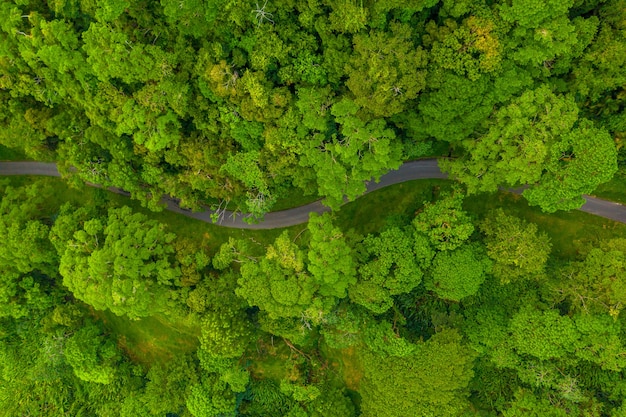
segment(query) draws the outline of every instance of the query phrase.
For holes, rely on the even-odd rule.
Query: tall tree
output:
[[[487,217],[480,225],[480,229],[486,236],[485,242],[488,255],[494,262],[491,272],[503,282],[509,282],[523,277],[534,278],[542,277],[551,249],[550,239],[545,233],[539,232],[536,224],[527,222],[517,217],[505,214],[502,209],[498,209]]]
[[[485,257],[484,249],[474,245],[464,245],[452,251],[443,251],[436,254],[433,260],[432,268],[425,281],[425,287],[433,291],[440,297],[446,300],[459,301],[468,296],[476,294],[486,277],[486,273],[490,270],[491,262]]]
[[[97,218],[86,221],[74,234],[61,258],[60,270],[64,284],[80,299],[100,310],[107,309],[119,315],[126,315],[132,318],[144,317],[166,309],[166,305],[169,294],[168,288],[180,275],[180,270],[172,259],[173,249],[170,245],[176,236],[165,231],[165,227],[139,213],[133,214],[129,206],[118,209],[111,209],[107,220]]]
[[[471,236],[474,230],[471,219],[468,214],[462,207],[463,196],[458,189],[451,194],[444,194],[439,199],[432,203],[427,203],[414,219],[412,223],[416,231],[427,236],[433,246],[439,250],[452,250],[458,247]]]
[[[356,263],[353,251],[347,243],[341,230],[332,224],[330,215],[326,214],[319,216],[312,213],[307,227],[311,235],[308,254],[308,270],[320,284],[319,293],[323,296],[330,296],[338,298],[344,298],[348,287],[356,283]]]
[[[415,242],[410,233],[397,228],[391,228],[376,236],[370,235],[364,240],[359,254],[361,262],[358,271],[358,278],[356,284],[350,288],[349,293],[352,301],[365,307],[375,313],[379,314],[388,310],[393,304],[392,296],[410,292],[422,282],[423,268],[429,264],[432,257],[432,253],[427,242],[421,242],[424,247],[415,248]]]

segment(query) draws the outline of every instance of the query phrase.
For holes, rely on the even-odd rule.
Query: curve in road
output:
[[[245,216],[240,213],[225,212],[223,218],[218,224],[225,227],[245,229],[271,229],[291,226],[308,222],[310,212],[320,213],[331,211],[318,201],[307,205],[290,209],[266,214],[264,220],[254,224],[249,224],[244,221]],[[418,179],[447,178],[446,174],[441,172],[435,159],[426,159],[404,163],[398,170],[392,171],[382,176],[379,182],[367,182],[367,193],[395,184]],[[40,162],[0,162],[0,175],[35,175],[61,177],[55,164]],[[626,207],[616,203],[584,195],[586,202],[579,210],[626,224]],[[161,202],[166,205],[167,210],[192,218],[213,224],[211,216],[215,213],[208,208],[204,211],[197,212],[181,209],[173,199],[165,198]],[[110,189],[115,192],[124,193],[121,189]]]

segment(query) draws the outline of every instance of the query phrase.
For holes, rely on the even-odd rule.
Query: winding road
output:
[[[244,229],[271,229],[291,226],[308,222],[310,212],[323,213],[331,210],[318,201],[310,204],[286,210],[268,213],[265,216],[264,220],[256,224],[249,224],[244,221],[245,216],[240,213],[225,212],[222,220],[218,224],[226,227]],[[412,180],[439,178],[444,179],[448,176],[440,171],[436,160],[431,159],[406,162],[398,170],[390,172],[382,176],[379,182],[368,182],[367,187],[367,193],[392,185]],[[55,164],[40,162],[0,162],[0,175],[35,175],[61,177]],[[586,202],[579,210],[626,224],[626,207],[616,203],[584,195]],[[167,210],[212,224],[211,216],[214,212],[208,209],[201,212],[193,212],[180,208],[175,201],[166,198],[162,200]],[[124,193],[120,190],[111,189],[112,191]]]

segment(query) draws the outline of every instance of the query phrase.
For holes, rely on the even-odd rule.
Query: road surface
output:
[[[331,210],[318,201],[307,205],[286,210],[268,213],[264,216],[264,220],[256,224],[249,224],[244,221],[244,216],[240,213],[225,212],[223,218],[218,224],[225,227],[245,229],[271,229],[291,226],[308,222],[310,212],[323,213]],[[372,181],[367,184],[367,193],[395,184],[418,179],[447,178],[446,174],[442,173],[434,159],[407,162],[398,169],[383,175],[378,183]],[[36,175],[61,177],[54,163],[34,162],[0,162],[0,175]],[[579,210],[626,224],[626,206],[589,196],[584,196],[586,202]],[[211,215],[215,212],[208,209],[200,212],[192,212],[180,208],[175,201],[165,198],[162,202],[166,205],[166,209],[179,214],[206,222],[212,223]],[[112,190],[117,192],[124,193],[120,190]]]

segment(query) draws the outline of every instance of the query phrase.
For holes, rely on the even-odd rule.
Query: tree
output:
[[[173,358],[172,360],[165,363],[154,363],[146,374],[146,379],[145,390],[140,398],[152,415],[164,415],[175,412],[185,407],[185,402],[189,387],[199,382],[199,378],[195,362],[189,355],[183,356],[182,355]]]
[[[48,239],[49,229],[46,213],[46,200],[50,198],[52,190],[45,181],[37,181],[31,185],[15,188],[10,186],[0,187],[3,188],[3,195],[0,204],[0,235],[3,239],[3,244],[0,248],[0,266],[8,266],[21,273],[25,273],[37,270],[50,275],[55,275],[57,258],[51,251],[52,247]]]
[[[316,281],[306,272],[304,260],[305,254],[290,239],[288,233],[284,231],[267,250],[266,254],[259,262],[251,261],[244,263],[241,267],[241,277],[238,281],[239,286],[236,290],[237,295],[246,300],[250,306],[257,306],[262,310],[268,313],[271,318],[276,319],[282,317],[298,317],[308,308],[312,305],[315,293],[319,287]]]
[[[479,227],[486,237],[485,243],[489,257],[494,261],[491,272],[503,282],[508,282],[525,277],[537,278],[543,275],[546,263],[550,254],[551,246],[549,237],[544,232],[538,232],[536,224],[527,222],[517,217],[505,214],[502,209],[498,209],[481,222]]]
[[[315,170],[319,195],[325,197],[324,203],[334,209],[338,208],[344,201],[344,196],[352,200],[364,193],[366,189],[365,183],[373,178],[377,180],[390,169],[397,169],[401,163],[401,146],[395,142],[395,132],[388,127],[384,119],[375,119],[365,122],[358,117],[359,107],[353,100],[345,99],[333,105],[331,111],[340,127],[339,135],[334,135],[330,141],[323,134],[315,134],[302,155],[301,165],[311,167]]]
[[[426,53],[419,46],[415,47],[411,41],[412,33],[410,25],[393,22],[387,32],[372,30],[367,34],[358,34],[353,38],[354,45],[353,54],[345,69],[349,77],[346,84],[355,97],[354,102],[375,117],[389,117],[401,112],[405,109],[407,102],[416,98],[418,94],[426,86]]]
[[[418,343],[415,353],[406,357],[380,356],[369,353],[364,354],[361,360],[364,372],[359,391],[362,397],[361,408],[362,416],[367,417],[379,416],[384,417],[418,415],[445,416],[462,416],[468,407],[467,387],[473,375],[472,366],[473,356],[470,350],[462,344],[461,335],[455,330],[442,330],[426,342]]]
[[[623,32],[624,26],[624,0],[616,0],[607,2],[595,12],[599,15],[599,30],[590,46],[586,49],[572,70],[571,86],[576,91],[589,99],[594,103],[604,103],[596,108],[603,114],[615,106],[610,103],[614,100],[612,92],[619,92],[626,81],[626,76],[621,70],[626,64],[626,45]]]
[[[625,347],[620,335],[623,330],[621,322],[605,314],[594,315],[586,314],[579,314],[574,317],[574,321],[579,332],[580,336],[576,344],[576,349],[575,353],[576,357],[595,364],[599,366],[604,370],[608,370],[618,372],[626,367],[626,359],[623,354]]]
[[[49,239],[50,231],[46,203],[51,196],[51,190],[44,181],[37,181],[32,184],[16,188],[0,184],[3,194],[0,203],[0,239],[4,242],[0,246],[0,317],[12,317],[16,318],[27,317],[34,314],[35,310],[44,311],[56,304],[65,295],[55,279],[58,275],[58,257]]]
[[[450,70],[461,76],[466,76],[469,80],[476,81],[482,73],[493,73],[499,69],[502,58],[502,47],[497,34],[494,22],[488,18],[472,16],[463,20],[461,26],[451,19],[447,19],[442,27],[437,27],[434,21],[428,22],[426,29],[428,34],[424,38],[425,44],[432,47],[431,55],[438,68]]]
[[[392,296],[409,292],[421,283],[423,272],[423,267],[429,263],[433,253],[427,249],[418,252],[419,258],[414,250],[415,242],[409,233],[394,227],[384,231],[378,236],[370,235],[363,241],[359,256],[361,260],[358,270],[358,278],[356,284],[349,289],[350,298],[353,302],[363,306],[375,313],[379,314],[388,310],[393,304]]]
[[[486,272],[490,270],[491,263],[484,255],[482,248],[472,245],[464,245],[452,251],[443,251],[436,254],[433,260],[432,268],[425,281],[425,286],[436,293],[441,298],[457,302],[466,297],[476,294],[486,277]]]
[[[111,209],[105,222],[98,218],[87,221],[76,231],[61,258],[60,269],[64,284],[80,299],[98,309],[108,309],[119,315],[126,315],[132,318],[144,317],[165,310],[168,293],[167,289],[180,275],[180,270],[172,260],[173,249],[170,245],[176,236],[165,231],[165,227],[139,213],[133,214],[129,206],[118,209]]]
[[[530,204],[540,206],[542,210],[550,213],[559,210],[568,210],[581,207],[585,202],[581,195],[592,193],[599,184],[609,181],[617,171],[617,154],[613,140],[606,130],[594,127],[593,123],[587,120],[581,120],[578,127],[562,137],[562,139],[551,148],[549,161],[538,185],[522,192]]]
[[[522,309],[511,318],[510,329],[512,336],[512,345],[519,354],[532,356],[541,360],[549,360],[563,357],[574,351],[576,342],[580,336],[572,320],[566,316],[561,316],[557,310],[537,310],[530,307]]]
[[[186,407],[193,417],[216,417],[221,416],[228,417],[236,415],[236,402],[234,394],[226,385],[226,383],[220,380],[215,376],[204,376],[200,383],[192,385],[186,400]]]
[[[241,310],[236,310],[226,304],[225,308],[213,309],[205,313],[202,323],[202,334],[200,338],[201,348],[212,355],[227,358],[239,358],[243,354],[250,339],[251,330],[245,312]]]
[[[416,231],[427,236],[434,248],[441,250],[452,250],[458,247],[466,240],[470,237],[474,230],[471,218],[462,208],[463,195],[457,190],[450,194],[443,194],[438,200],[433,203],[427,203],[414,219],[412,223]]]
[[[569,413],[565,410],[559,407],[555,407],[554,403],[545,398],[538,398],[529,390],[524,390],[520,389],[515,395],[515,399],[503,410],[503,416],[510,417],[566,417]]]
[[[110,384],[116,379],[117,365],[121,358],[120,353],[112,340],[105,337],[102,333],[102,329],[98,326],[94,324],[89,324],[75,332],[67,341],[65,345],[64,354],[67,361],[72,367],[77,377],[85,381],[103,384]]]
[[[552,283],[555,299],[567,299],[571,304],[571,308],[575,311],[580,311],[592,314],[607,313],[617,318],[626,304],[626,257],[624,253],[626,246],[626,239],[614,239],[604,243],[599,247],[591,249],[582,262],[573,262],[569,267],[563,268]]]
[[[356,264],[352,248],[347,243],[340,229],[333,226],[329,214],[324,214],[320,216],[312,213],[307,227],[311,235],[309,246],[307,269],[320,284],[319,291],[320,295],[328,297],[344,298],[348,287],[356,283]]]
[[[552,147],[562,136],[570,131],[577,120],[578,108],[572,98],[554,95],[546,85],[537,89],[526,92],[507,106],[499,109],[492,116],[493,120],[486,134],[464,144],[466,155],[462,158],[455,160],[442,160],[440,164],[441,168],[466,185],[470,194],[482,191],[496,191],[499,186],[512,187],[540,182]]]

